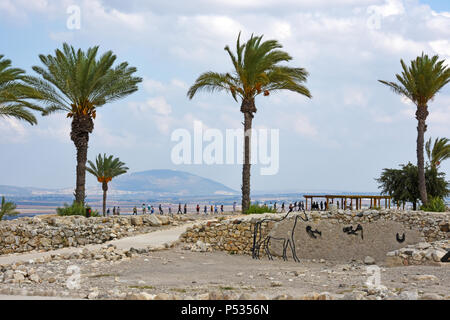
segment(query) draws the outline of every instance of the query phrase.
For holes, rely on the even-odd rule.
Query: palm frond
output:
[[[308,76],[308,72],[302,68],[292,68],[280,65],[283,62],[288,62],[293,59],[287,52],[280,50],[282,47],[278,41],[274,40],[263,41],[263,36],[251,36],[249,40],[242,45],[239,32],[236,44],[236,52],[232,52],[229,46],[225,46],[225,50],[229,56],[234,70],[230,73],[207,72],[200,75],[188,91],[187,95],[191,100],[198,91],[214,92],[219,91],[229,92],[236,101],[238,96],[242,99],[252,100],[258,95],[263,93],[267,95],[269,91],[288,90],[299,93],[310,98],[311,94],[304,84]]]

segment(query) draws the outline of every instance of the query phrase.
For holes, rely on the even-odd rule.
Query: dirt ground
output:
[[[303,261],[299,263],[277,259],[272,262],[266,259],[254,260],[249,256],[232,255],[222,252],[203,253],[187,251],[177,247],[169,250],[156,252],[110,266],[99,264],[94,267],[87,265],[82,267],[82,285],[85,289],[96,287],[102,293],[113,289],[122,292],[137,292],[178,294],[182,298],[193,297],[198,294],[216,291],[235,294],[239,296],[244,293],[264,295],[270,299],[283,294],[296,297],[315,292],[327,292],[341,296],[356,290],[364,290],[368,278],[367,267],[361,262],[351,262],[347,264],[340,264],[324,261]],[[420,295],[432,293],[444,297],[450,295],[450,266],[442,264],[441,266],[415,266],[386,268],[380,266],[381,284],[396,293],[415,291]],[[417,279],[417,276],[430,275],[424,279]]]

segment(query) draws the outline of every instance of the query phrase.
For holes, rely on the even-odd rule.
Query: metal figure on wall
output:
[[[283,218],[279,220],[273,219],[264,219],[256,223],[255,224],[253,239],[253,243],[252,254],[253,259],[260,259],[260,250],[262,244],[264,246],[264,250],[270,261],[271,260],[274,260],[269,248],[271,240],[283,241],[282,245],[283,249],[282,257],[286,261],[288,260],[287,255],[287,251],[288,247],[291,249],[292,255],[295,262],[300,262],[296,254],[295,242],[294,239],[295,229],[299,218],[306,222],[309,220],[307,215],[305,211],[303,211],[304,217],[300,215],[296,215],[294,219],[294,223],[291,232],[290,237],[286,238],[279,238],[273,237],[269,235],[262,239],[262,223],[269,221],[275,221],[280,222],[284,220],[288,217],[291,212],[288,212]],[[259,238],[257,237],[259,232]]]
[[[356,228],[357,229],[353,229],[353,226],[343,228],[343,232],[348,234],[349,235],[358,235],[357,231],[361,231],[361,239],[364,239],[363,234],[363,229],[362,225],[358,224]]]

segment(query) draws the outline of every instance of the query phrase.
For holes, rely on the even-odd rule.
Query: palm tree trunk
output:
[[[102,183],[103,195],[103,216],[107,215],[106,214],[106,200],[107,198],[108,184],[104,182]]]
[[[88,144],[89,140],[89,135],[93,130],[94,125],[92,120],[89,116],[85,116],[75,115],[72,121],[71,138],[75,145],[77,152],[76,182],[75,197],[76,202],[84,204],[85,198],[86,165],[87,159]]]
[[[424,164],[424,135],[427,129],[426,123],[426,119],[429,113],[428,114],[427,106],[420,106],[419,104],[416,114],[416,118],[418,121],[418,125],[417,129],[418,133],[417,142],[417,157],[418,175],[419,191],[421,200],[424,205],[428,203],[427,195]]]
[[[252,127],[253,113],[256,112],[256,108],[254,104],[254,100],[246,100],[244,99],[242,103],[241,110],[244,114],[244,160],[242,178],[242,213],[244,213],[249,209],[250,205],[250,190],[251,162],[251,131]]]

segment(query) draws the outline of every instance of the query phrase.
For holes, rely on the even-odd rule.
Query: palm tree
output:
[[[6,216],[14,216],[19,214],[18,210],[17,212],[16,209],[16,205],[12,202],[6,202],[4,195],[2,198],[0,210],[0,221]]]
[[[437,138],[435,139],[433,147],[431,147],[431,138],[425,143],[425,149],[432,168],[437,169],[442,162],[450,157],[450,139],[446,138]]]
[[[413,102],[417,106],[416,115],[418,122],[417,152],[418,180],[421,201],[425,206],[427,203],[427,196],[424,165],[424,134],[427,130],[426,119],[429,114],[428,109],[428,104],[436,95],[450,80],[450,69],[444,64],[445,60],[439,61],[439,57],[436,55],[430,58],[422,53],[422,55],[411,61],[409,68],[401,59],[402,70],[402,74],[397,74],[396,77],[399,83],[379,80],[382,83],[390,87],[394,92],[407,98]]]
[[[26,81],[41,93],[41,101],[47,105],[42,115],[48,115],[54,112],[62,111],[66,113],[68,118],[72,119],[71,128],[71,139],[75,145],[77,152],[75,202],[84,203],[85,197],[85,184],[87,153],[88,149],[89,134],[93,132],[97,109],[105,104],[116,101],[129,95],[138,90],[137,84],[143,80],[132,75],[138,70],[133,67],[129,67],[127,61],[112,67],[117,58],[110,50],[97,59],[98,46],[88,49],[86,53],[80,49],[76,52],[73,47],[65,43],[62,50],[57,49],[54,56],[50,55],[46,56],[40,54],[39,58],[45,67],[34,66],[33,70],[42,77],[26,77]]]
[[[255,99],[260,94],[267,96],[272,92],[283,90],[289,90],[311,98],[310,92],[303,84],[307,80],[308,72],[302,68],[294,68],[279,64],[293,59],[287,52],[277,50],[283,47],[275,40],[262,41],[263,36],[253,36],[245,43],[241,45],[239,32],[236,47],[236,53],[232,52],[227,45],[225,49],[229,55],[234,68],[233,73],[206,72],[199,76],[187,94],[191,100],[199,90],[212,92],[223,91],[230,93],[236,102],[240,99],[241,106],[240,110],[244,116],[244,159],[242,179],[242,211],[246,212],[250,205],[250,154],[252,121],[256,112]]]
[[[119,158],[114,158],[111,154],[108,158],[105,153],[103,156],[100,154],[97,156],[95,165],[92,161],[88,161],[89,166],[85,169],[97,178],[98,182],[102,184],[103,194],[103,214],[105,217],[106,209],[106,200],[108,188],[108,183],[114,178],[118,176],[126,173],[129,168],[125,167],[125,163],[121,162]]]
[[[26,71],[20,69],[11,67],[11,60],[5,59],[3,55],[0,55],[0,117],[10,117],[25,121],[32,125],[37,124],[37,121],[35,117],[29,110],[30,109],[43,111],[39,107],[28,101],[35,93],[32,89],[21,82]]]

